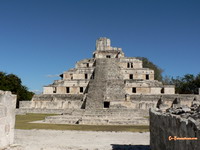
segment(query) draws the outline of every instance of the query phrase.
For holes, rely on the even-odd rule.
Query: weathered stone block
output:
[[[15,116],[16,98],[16,95],[12,95],[11,92],[4,91],[0,91],[0,149],[2,149],[10,145],[11,144],[13,144],[14,138],[14,134]]]
[[[191,117],[187,118],[185,118],[179,115],[174,115],[170,113],[159,112],[151,109],[150,112],[150,145],[152,150],[199,150],[200,148],[200,126],[196,123],[200,120],[196,120]],[[184,139],[186,140],[179,140],[176,138],[195,138],[198,140],[190,140]]]

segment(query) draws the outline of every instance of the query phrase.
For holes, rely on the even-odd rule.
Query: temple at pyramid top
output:
[[[105,37],[102,37],[96,40],[96,50],[123,50],[121,48],[113,47],[111,47],[111,40],[110,39]]]
[[[122,52],[122,48],[112,47],[111,45],[111,41],[110,39],[105,37],[102,37],[96,40],[96,49],[94,53],[93,52],[93,57],[96,58],[117,58],[124,57],[124,53]]]

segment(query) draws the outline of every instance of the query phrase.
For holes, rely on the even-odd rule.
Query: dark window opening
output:
[[[164,88],[162,88],[161,91],[161,93],[164,93]]]
[[[57,92],[57,88],[55,87],[53,87],[53,93],[56,93]]]
[[[83,93],[83,87],[80,87],[80,93]]]
[[[104,102],[104,108],[109,108],[110,106],[110,102]]]
[[[131,67],[130,66],[128,62],[127,64],[127,68]]]
[[[132,89],[132,93],[136,93],[136,88],[134,86]]]
[[[130,74],[129,77],[129,79],[133,79],[133,74]]]
[[[106,55],[106,58],[111,58],[111,56],[110,55]]]
[[[70,93],[70,87],[66,87],[66,93]]]
[[[133,63],[127,63],[127,68],[133,68]]]
[[[133,68],[133,63],[131,63],[131,68]]]
[[[86,66],[89,67],[89,63],[87,63]]]
[[[88,74],[85,74],[85,79],[88,79]]]
[[[70,74],[71,81],[73,78],[73,74]]]
[[[146,80],[149,80],[149,76],[150,75],[146,74]]]

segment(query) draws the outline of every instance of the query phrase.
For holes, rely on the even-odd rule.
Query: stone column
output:
[[[16,99],[16,95],[11,94],[11,92],[5,91],[1,91],[0,89],[0,149],[3,149],[12,144],[13,144],[14,140],[14,135],[15,117]]]

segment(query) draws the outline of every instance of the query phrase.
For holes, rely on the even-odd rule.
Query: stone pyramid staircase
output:
[[[124,83],[122,75],[120,73],[120,66],[119,68],[118,61],[120,60],[113,58],[102,58],[100,59],[96,59],[96,64],[94,72],[94,79],[90,81],[89,85],[87,98],[86,103],[86,109],[98,109],[103,108],[103,102],[106,101],[115,101],[124,100],[125,96],[124,87],[125,86]]]
[[[52,116],[46,117],[45,122],[59,124],[73,124],[106,125],[147,125],[149,121],[147,117],[148,115],[148,111],[141,110],[135,109],[122,109],[124,108],[117,109],[107,108],[109,109],[104,108],[104,102],[106,101],[110,102],[115,101],[125,101],[124,81],[122,75],[120,74],[119,60],[114,58],[102,58],[100,59],[96,59],[95,66],[94,75],[94,79],[90,80],[86,97],[85,109],[69,109],[65,110],[64,114],[59,116]]]

